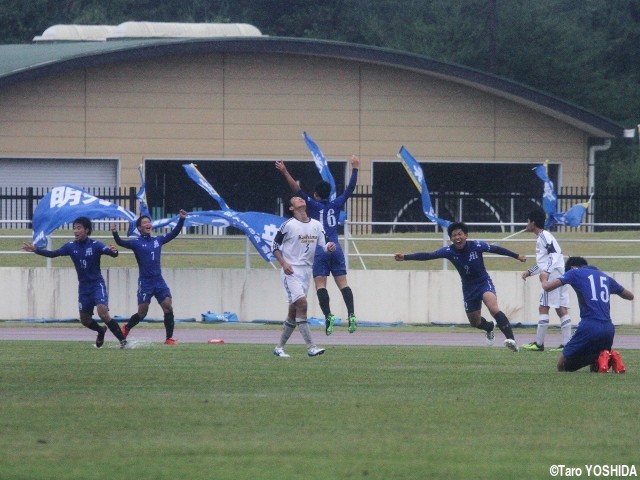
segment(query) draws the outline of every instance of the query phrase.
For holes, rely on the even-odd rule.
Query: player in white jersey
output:
[[[549,280],[555,280],[564,274],[565,270],[562,250],[553,235],[544,229],[545,213],[540,210],[534,210],[528,214],[528,220],[526,230],[537,236],[536,247],[536,265],[523,272],[522,277],[524,281],[529,277],[544,272],[549,273]],[[562,338],[562,345],[556,350],[562,350],[563,346],[567,344],[571,337],[571,319],[569,313],[569,292],[568,285],[564,285],[559,288],[549,291],[541,290],[539,308],[539,316],[536,335],[536,341],[522,346],[521,349],[532,351],[544,351],[544,340],[549,324],[549,311],[552,306],[560,319]]]
[[[307,346],[307,354],[312,357],[323,354],[325,350],[316,346],[313,342],[310,329],[307,320],[307,292],[309,288],[311,279],[316,246],[320,246],[325,252],[335,250],[335,243],[326,241],[325,234],[322,224],[316,220],[309,218],[306,212],[306,203],[303,198],[296,196],[291,198],[289,210],[293,213],[293,217],[284,222],[280,227],[274,239],[273,248],[274,255],[281,265],[281,278],[289,305],[287,317],[283,325],[283,330],[278,344],[274,350],[274,355],[285,358],[290,356],[284,352],[284,347],[297,325]]]

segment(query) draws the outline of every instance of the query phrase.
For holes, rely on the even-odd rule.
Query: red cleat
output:
[[[611,352],[610,361],[611,367],[614,373],[625,373],[626,369],[624,364],[618,351],[613,349]]]
[[[609,366],[611,354],[608,350],[602,350],[596,360],[595,365],[596,371],[599,373],[607,373],[610,367]]]
[[[178,342],[175,339],[171,338],[167,338],[164,343],[166,345],[177,345]]]
[[[122,332],[125,339],[126,339],[130,331],[127,327],[127,325],[124,325],[121,329]]]

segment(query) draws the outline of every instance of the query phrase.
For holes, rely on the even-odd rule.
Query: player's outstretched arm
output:
[[[298,184],[288,171],[283,161],[275,161],[276,168],[282,173],[290,188],[292,193],[296,193],[300,190],[300,186]]]

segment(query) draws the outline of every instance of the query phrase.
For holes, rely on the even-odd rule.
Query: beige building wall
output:
[[[92,68],[15,85],[0,90],[0,156],[96,158],[119,158],[121,186],[136,187],[139,181],[136,167],[146,159],[306,159],[310,157],[301,136],[305,130],[318,142],[328,159],[348,159],[353,152],[362,156],[360,184],[371,184],[371,160],[394,160],[401,145],[405,145],[419,161],[538,163],[547,159],[561,164],[561,185],[587,186],[587,135],[576,128],[522,106],[475,89],[416,72],[378,65],[328,58],[270,54],[209,54],[167,57]]]

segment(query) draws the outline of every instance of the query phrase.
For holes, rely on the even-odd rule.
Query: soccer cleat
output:
[[[624,364],[618,351],[612,349],[610,357],[610,363],[613,373],[625,373],[626,369]]]
[[[322,355],[325,351],[325,349],[316,347],[315,346],[310,348],[307,351],[309,357],[313,357],[315,356]]]
[[[130,331],[127,326],[128,325],[124,325],[121,329],[121,330],[123,334],[124,338],[128,338],[127,337]]]
[[[282,347],[276,347],[273,352],[274,355],[278,357],[284,358],[288,358],[291,356],[287,354]]]
[[[519,350],[519,348],[515,340],[513,339],[506,339],[504,342],[504,346],[514,352],[518,352]]]
[[[128,343],[126,339],[124,339],[120,341],[120,348],[123,349],[127,348]]]
[[[357,320],[355,314],[350,314],[348,317],[348,331],[349,333],[353,333],[356,331],[357,327]]]
[[[539,345],[535,342],[532,342],[521,346],[520,348],[527,351],[536,351],[540,352],[544,351],[544,345]]]
[[[331,335],[333,332],[334,328],[334,324],[336,320],[336,317],[331,314],[326,317],[325,322],[325,332],[327,336]]]
[[[561,351],[564,349],[564,344],[563,346],[562,344],[557,347],[553,347],[548,349],[548,351],[554,351],[552,352]]]
[[[166,345],[177,345],[178,342],[175,339],[171,338],[167,338],[164,343]]]
[[[96,348],[100,348],[104,345],[104,340],[107,328],[103,327],[100,332],[98,332],[95,344]]]
[[[490,331],[486,331],[485,336],[486,334],[486,341],[487,345],[491,346],[494,344],[495,336],[495,324],[492,322],[490,322],[492,327]]]
[[[607,350],[602,350],[596,360],[595,364],[596,372],[601,373],[606,373],[609,371],[610,365],[609,367],[611,357],[611,353]]]

